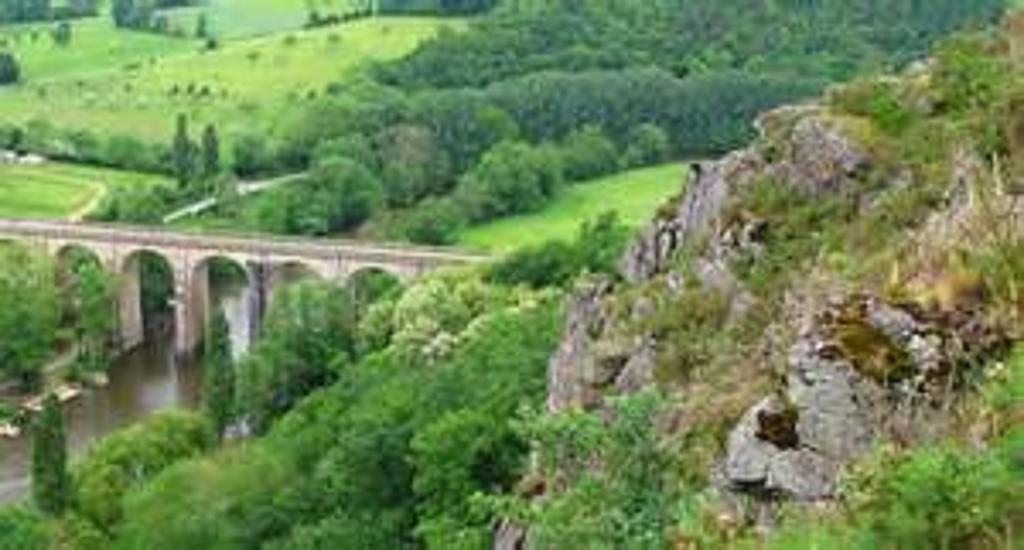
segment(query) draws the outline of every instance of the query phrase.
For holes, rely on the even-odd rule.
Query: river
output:
[[[200,365],[176,359],[173,347],[173,334],[166,332],[148,338],[145,344],[116,360],[108,371],[109,385],[86,390],[81,397],[65,405],[64,412],[69,451],[73,460],[78,457],[100,438],[118,429],[132,424],[162,409],[175,408],[195,408],[199,405],[202,380]],[[14,440],[0,439],[0,505],[14,502],[28,495],[30,484],[31,442],[29,436]],[[238,356],[246,351],[249,339],[248,302],[243,299],[239,288],[219,291],[216,300],[222,307],[229,321],[234,354]]]

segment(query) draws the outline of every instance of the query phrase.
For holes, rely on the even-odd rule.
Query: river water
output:
[[[146,343],[135,350],[118,358],[108,371],[109,385],[85,391],[81,397],[65,405],[64,412],[69,451],[73,460],[84,452],[101,437],[138,421],[160,410],[172,408],[194,409],[199,406],[202,381],[201,368],[195,363],[176,359],[173,347],[173,334],[166,332],[148,337]],[[27,496],[30,486],[31,441],[28,436],[13,440],[0,439],[0,505],[17,501]],[[247,350],[250,338],[248,302],[243,299],[239,287],[220,291],[216,301],[224,310],[230,326],[234,355],[239,356]]]

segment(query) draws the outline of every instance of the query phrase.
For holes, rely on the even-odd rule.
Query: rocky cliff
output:
[[[898,165],[879,166],[871,145],[858,138],[864,123],[818,105],[784,108],[764,115],[758,122],[760,138],[748,148],[692,168],[692,176],[679,202],[666,207],[627,249],[620,263],[620,281],[590,280],[580,284],[568,304],[563,339],[549,366],[548,409],[553,413],[575,407],[600,408],[605,396],[631,392],[655,382],[690,401],[697,392],[713,391],[715,377],[732,377],[739,396],[726,406],[710,406],[729,426],[708,472],[708,481],[731,513],[766,522],[772,505],[781,500],[820,502],[834,499],[841,470],[883,442],[906,445],[935,440],[948,433],[963,371],[999,349],[1007,341],[1001,327],[984,311],[981,287],[966,281],[945,304],[898,294],[879,282],[898,278],[902,289],[911,287],[914,279],[928,278],[925,256],[933,260],[960,243],[976,238],[969,230],[984,215],[971,198],[971,190],[986,178],[986,165],[966,146],[951,150],[945,160],[950,177],[927,219],[900,233],[900,240],[910,245],[891,250],[913,276],[864,270],[855,276],[835,276],[818,253],[790,266],[786,283],[773,293],[752,291],[735,268],[740,260],[756,266],[772,245],[774,222],[745,210],[741,198],[754,186],[778,186],[808,202],[840,199],[855,220],[872,216],[886,207],[890,198],[916,184],[914,171]],[[679,380],[660,380],[659,364],[674,361],[662,337],[646,323],[660,299],[695,289],[709,298],[725,300],[728,323],[756,326],[751,343],[715,371]],[[677,430],[708,419],[684,405],[674,412]]]

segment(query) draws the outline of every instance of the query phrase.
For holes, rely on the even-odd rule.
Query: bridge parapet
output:
[[[164,249],[183,249],[200,252],[238,253],[267,256],[295,257],[324,260],[344,256],[347,260],[375,263],[415,263],[436,266],[471,264],[485,260],[487,256],[446,249],[404,245],[314,238],[305,239],[260,235],[247,235],[220,233],[197,233],[179,232],[124,225],[87,224],[55,221],[0,219],[0,235],[48,240],[97,242]]]
[[[148,251],[163,257],[173,271],[175,286],[176,345],[180,353],[190,353],[199,344],[210,305],[207,290],[206,266],[212,257],[223,257],[237,263],[249,271],[252,266],[260,266],[261,270],[298,264],[305,266],[326,279],[344,279],[363,269],[378,269],[406,279],[441,268],[472,264],[486,260],[487,256],[446,249],[340,240],[283,238],[263,235],[214,234],[179,232],[144,227],[51,221],[0,219],[0,237],[40,242],[54,255],[67,246],[81,246],[92,251],[123,279],[119,308],[121,340],[128,346],[140,344],[142,318],[137,267],[131,263],[139,252]]]

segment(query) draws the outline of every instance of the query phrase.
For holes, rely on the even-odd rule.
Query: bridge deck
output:
[[[479,262],[488,259],[486,255],[441,248],[321,238],[295,238],[266,235],[219,233],[193,233],[127,225],[64,222],[48,220],[22,220],[0,219],[0,235],[61,240],[129,244],[141,247],[152,247],[283,256],[324,259],[344,255],[377,260],[407,262],[423,261],[439,264],[463,264]]]

